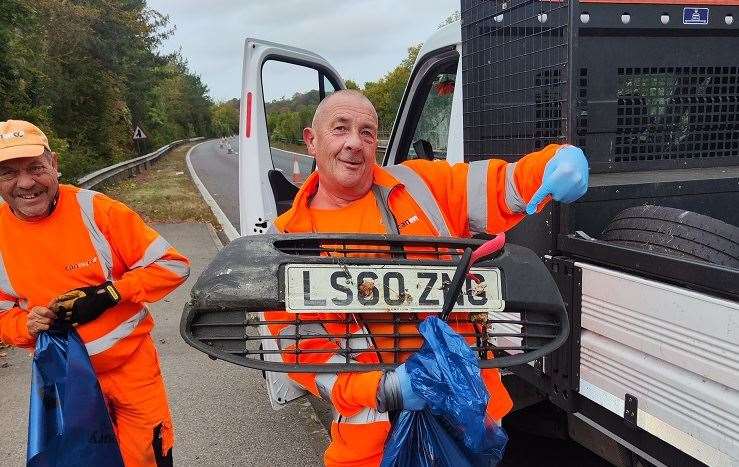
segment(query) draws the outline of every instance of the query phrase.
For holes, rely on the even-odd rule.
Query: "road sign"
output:
[[[133,137],[134,140],[146,139],[147,137],[141,129],[137,126],[134,132]]]

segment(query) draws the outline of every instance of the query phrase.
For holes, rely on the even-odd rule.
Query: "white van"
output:
[[[685,256],[678,245],[674,254],[658,249],[650,251],[639,244],[595,239],[621,218],[595,225],[596,214],[629,208],[643,208],[626,217],[644,221],[695,218],[695,222],[677,226],[689,236],[692,232],[709,249],[712,236],[719,237],[728,250],[738,252],[739,228],[709,217],[687,214],[694,191],[682,198],[658,194],[662,186],[676,187],[697,180],[694,171],[658,170],[639,177],[621,173],[592,173],[590,194],[576,204],[572,222],[551,211],[527,220],[510,234],[511,241],[527,245],[546,259],[568,306],[572,328],[571,338],[559,352],[522,368],[511,368],[505,377],[519,411],[544,398],[564,410],[569,436],[616,465],[686,465],[739,466],[739,269]],[[314,52],[256,39],[245,40],[239,143],[240,218],[242,235],[265,234],[276,217],[288,208],[297,188],[295,174],[303,176],[315,167],[310,157],[270,141],[267,118],[270,78],[298,75],[313,81],[317,100],[345,85],[333,66]],[[445,158],[449,163],[465,163],[462,39],[461,25],[458,21],[439,30],[421,47],[381,161],[387,166],[418,157]],[[300,395],[300,390],[274,374],[269,379],[270,394],[282,404]],[[704,180],[739,186],[739,171],[736,166],[701,171]],[[617,193],[649,185],[653,192],[632,194],[628,201]],[[435,84],[454,82],[452,94],[440,95]],[[667,207],[644,208],[655,200],[664,202]],[[737,210],[737,204],[725,208]]]

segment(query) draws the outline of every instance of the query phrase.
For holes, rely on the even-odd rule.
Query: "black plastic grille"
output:
[[[336,239],[300,239],[284,239],[275,241],[274,247],[281,252],[292,255],[301,256],[325,256],[358,258],[387,257],[395,258],[408,256],[421,255],[427,259],[433,259],[446,262],[450,265],[454,265],[456,260],[463,254],[465,248],[470,245],[463,242],[451,243],[447,240],[436,241],[430,237],[422,242],[415,242],[411,240],[389,238],[381,240],[376,238],[364,240],[354,238],[350,240]]]
[[[617,132],[614,142],[614,163],[676,159],[723,158],[739,155],[739,67],[716,67],[618,68],[617,106]]]
[[[458,267],[460,254],[465,258],[485,242],[473,239],[330,233],[250,236],[238,239],[226,246],[202,274],[192,292],[192,299],[185,307],[180,328],[187,343],[215,358],[266,371],[303,372],[363,371],[394,368],[423,344],[417,325],[428,316],[445,316],[451,327],[463,336],[478,355],[482,368],[517,366],[534,360],[555,350],[567,339],[569,324],[559,292],[548,271],[533,251],[511,244],[473,265],[472,273],[465,276]],[[336,300],[337,290],[346,297]],[[335,282],[340,275],[347,280]]]
[[[464,139],[466,157],[470,160],[482,159],[493,155],[513,159],[551,143],[564,141],[567,134],[567,70],[569,55],[568,23],[569,1],[511,0],[462,0],[462,19],[464,91]]]
[[[311,372],[352,371],[366,371],[370,369],[389,369],[404,361],[410,353],[419,350],[422,340],[416,329],[423,316],[414,313],[350,314],[337,313],[332,319],[323,316],[319,319],[310,314],[285,314],[283,319],[266,318],[255,312],[228,310],[198,314],[190,325],[194,337],[217,352],[233,357],[233,362],[252,367],[259,367],[259,362],[270,360],[270,355],[280,355],[287,362],[268,369],[280,371]],[[470,347],[477,352],[483,368],[493,366],[492,357],[535,350],[556,339],[562,325],[550,315],[540,314],[530,318],[519,310],[507,310],[496,313],[452,313],[448,323],[470,343]],[[289,326],[290,331],[280,334],[280,345],[284,350],[269,348],[273,338],[260,333],[260,326]],[[323,349],[311,344],[316,339],[315,328],[317,324],[327,328],[333,326],[334,331],[317,337],[323,341],[338,343],[340,349]],[[309,361],[321,356],[339,355],[343,361],[311,365]],[[359,356],[372,354],[380,360],[370,361]],[[370,332],[357,332],[356,325],[362,326]],[[300,364],[286,363],[292,360]]]

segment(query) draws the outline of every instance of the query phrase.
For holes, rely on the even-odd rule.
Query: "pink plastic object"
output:
[[[494,238],[486,242],[475,250],[472,254],[470,261],[470,268],[476,263],[496,253],[504,247],[505,241],[505,233],[498,233]],[[468,272],[467,276],[476,282],[480,281],[478,277]]]

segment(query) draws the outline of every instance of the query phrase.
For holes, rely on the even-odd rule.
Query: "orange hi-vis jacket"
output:
[[[560,146],[550,145],[513,163],[494,159],[464,164],[451,165],[445,161],[412,160],[393,167],[373,167],[373,189],[362,198],[341,209],[325,210],[311,208],[309,204],[318,187],[320,174],[315,171],[303,184],[290,209],[275,220],[275,230],[285,233],[320,232],[349,233],[397,233],[410,236],[437,236],[468,237],[475,233],[495,233],[508,230],[524,218],[526,205],[541,184],[545,166]],[[312,393],[331,402],[336,412],[332,428],[332,442],[325,454],[326,465],[379,465],[386,436],[390,428],[388,414],[377,412],[376,392],[382,375],[378,370],[364,373],[341,373],[335,374],[291,373],[290,377]],[[342,343],[320,336],[342,334],[346,331],[345,324],[330,323],[301,326],[301,331],[316,337],[300,339],[300,349],[341,350]],[[512,408],[512,402],[502,383],[498,369],[487,369],[481,373],[491,395],[487,414],[498,421]],[[393,347],[391,337],[385,346],[381,339],[352,338],[351,349],[366,348],[366,352],[353,353],[354,360],[367,363],[385,360],[381,349]],[[295,362],[295,354],[288,351],[295,346],[295,326],[288,324],[273,324],[268,327],[284,351],[283,358],[290,363]],[[300,353],[300,363],[345,362],[345,357],[334,353]],[[356,323],[349,332],[363,335],[392,333],[392,325],[387,329],[375,328]],[[267,320],[290,321],[295,315],[282,311],[266,312]],[[449,324],[459,331],[469,332],[469,323],[456,322],[452,313]],[[322,313],[303,318],[337,321],[336,313]],[[420,347],[420,339],[409,339],[400,346],[410,348]],[[400,332],[408,333],[411,328],[417,333],[414,326],[406,324]],[[421,253],[407,257],[422,257]],[[549,201],[549,196],[538,209]]]
[[[98,285],[108,280],[112,281],[121,296],[120,302],[93,321],[78,326],[77,330],[85,344],[95,370],[100,373],[113,369],[125,361],[149,334],[155,324],[146,304],[161,299],[185,280],[189,273],[189,260],[180,254],[154,230],[147,226],[139,216],[123,204],[96,192],[60,184],[57,204],[49,216],[37,221],[27,221],[17,218],[6,203],[0,204],[0,340],[19,347],[33,348],[35,340],[28,332],[26,322],[28,311],[36,306],[47,307],[54,298],[71,289]]]

